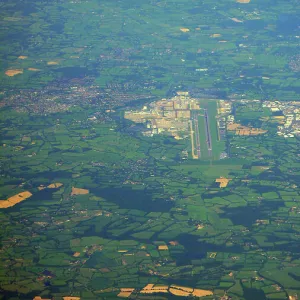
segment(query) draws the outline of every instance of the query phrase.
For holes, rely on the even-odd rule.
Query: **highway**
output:
[[[204,118],[205,126],[206,136],[206,140],[208,152],[208,156],[211,157],[212,155],[212,146],[210,130],[209,122],[209,118],[207,109],[204,109]]]

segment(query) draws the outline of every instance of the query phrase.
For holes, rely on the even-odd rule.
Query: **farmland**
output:
[[[264,295],[280,297],[287,293],[292,295],[297,292],[298,282],[295,278],[298,266],[297,255],[298,197],[296,157],[297,140],[289,140],[272,133],[273,124],[267,121],[260,125],[268,131],[260,136],[228,135],[231,157],[221,160],[177,159],[191,141],[179,140],[162,135],[145,136],[139,131],[132,131],[132,123],[124,123],[123,118],[104,123],[90,116],[96,113],[91,109],[38,118],[34,116],[34,127],[17,125],[31,123],[32,119],[25,114],[13,113],[3,115],[1,120],[3,137],[2,155],[8,158],[3,162],[6,171],[1,190],[3,200],[25,191],[32,193],[31,197],[9,208],[1,208],[1,221],[6,231],[2,231],[2,246],[5,252],[0,253],[5,267],[2,272],[7,275],[12,269],[17,275],[20,271],[29,281],[23,282],[17,277],[1,278],[1,286],[8,295],[28,295],[33,289],[36,295],[63,297],[71,295],[83,298],[115,297],[129,294],[133,297],[142,294],[146,285],[151,284],[168,287],[161,289],[163,294],[190,294],[199,290],[212,291],[214,295],[223,296],[224,290],[234,298],[238,298],[246,292],[253,293],[263,290]],[[236,109],[235,118],[243,123],[243,107]],[[19,117],[8,127],[13,115]],[[74,271],[84,275],[73,278]],[[173,289],[172,285],[181,286],[183,290]],[[138,269],[142,277],[135,276]],[[11,136],[11,129],[18,134]],[[33,261],[39,262],[35,268]],[[267,161],[260,158],[268,157]]]
[[[2,27],[0,53],[0,222],[0,299],[18,300],[143,299],[182,299],[189,298],[233,300],[298,299],[300,295],[300,190],[299,137],[300,129],[299,92],[299,22],[298,1],[221,0],[217,1],[114,1],[102,0],[46,1],[13,0],[1,2],[0,21]]]

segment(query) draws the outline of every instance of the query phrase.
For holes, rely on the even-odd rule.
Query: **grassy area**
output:
[[[0,281],[1,299],[62,299],[70,295],[87,299],[116,299],[119,292],[131,299],[174,298],[171,294],[149,295],[139,293],[148,284],[171,286],[176,283],[177,293],[183,293],[182,288],[213,290],[214,295],[204,299],[221,299],[225,292],[231,299],[287,299],[300,291],[300,244],[299,139],[276,136],[276,124],[270,125],[267,120],[271,115],[270,110],[262,106],[262,99],[299,100],[299,46],[296,9],[298,0],[280,1],[238,1],[220,0],[213,6],[211,1],[149,1],[143,0],[121,1],[100,0],[78,1],[47,1],[11,0],[1,2],[2,42],[0,48],[0,107],[1,153],[0,200],[15,199],[16,205],[0,208]],[[162,134],[143,136],[136,124],[122,120],[122,109],[141,108],[153,101],[170,97],[180,90],[201,99],[201,106],[208,109],[212,148],[212,160],[208,156],[204,118],[199,115],[199,130],[202,156],[200,160],[186,158],[190,135],[180,141]],[[237,99],[232,103],[235,121],[243,125],[268,130],[261,136],[241,136],[231,133],[225,138],[230,151],[230,158],[219,160],[225,142],[218,142],[216,122],[216,101],[207,98]],[[231,179],[227,186],[222,187],[214,181],[221,176]],[[21,202],[23,192],[30,197]],[[240,98],[260,100],[244,102]]]

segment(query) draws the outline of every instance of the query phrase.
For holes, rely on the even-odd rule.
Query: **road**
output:
[[[211,136],[209,122],[208,110],[206,109],[204,109],[204,118],[205,126],[206,136],[206,140],[208,152],[208,156],[211,157],[212,155],[212,147]]]

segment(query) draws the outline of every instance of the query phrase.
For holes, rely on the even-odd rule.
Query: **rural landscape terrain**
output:
[[[105,0],[62,0],[46,1],[12,0],[0,2],[1,43],[0,48],[0,276],[0,300],[36,300],[145,299],[296,300],[300,298],[300,60],[300,12],[298,0],[222,0],[218,1],[154,0],[111,1]]]

